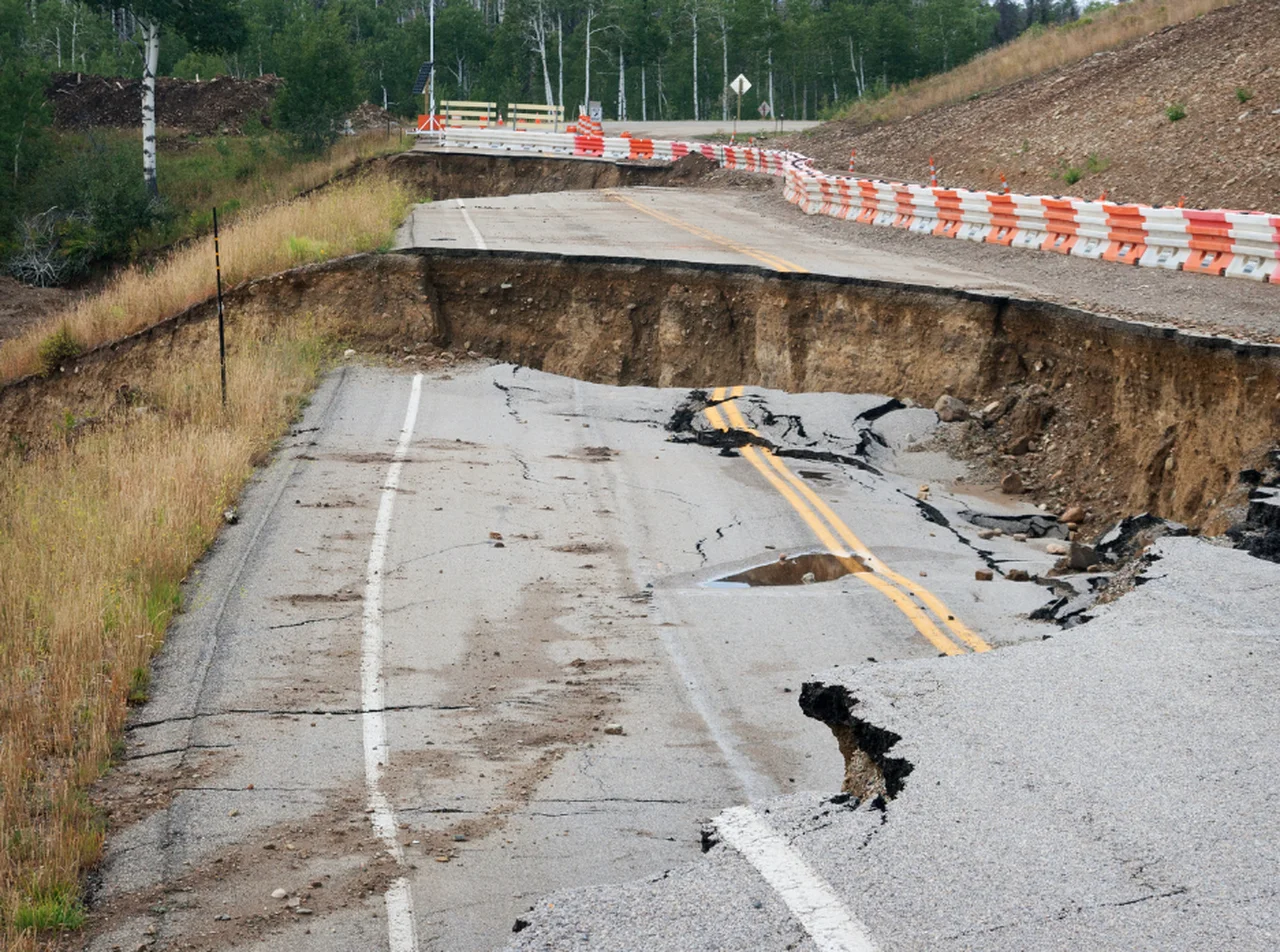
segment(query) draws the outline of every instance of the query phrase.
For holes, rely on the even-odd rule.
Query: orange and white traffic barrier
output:
[[[1226,220],[1226,212],[1183,209],[1191,236],[1190,242],[1191,254],[1182,265],[1182,270],[1215,275],[1223,275],[1234,259],[1230,224]]]
[[[1047,236],[1041,246],[1042,250],[1054,251],[1069,255],[1075,244],[1077,228],[1075,205],[1071,199],[1042,197],[1041,201],[1045,209],[1046,227]]]
[[[1108,244],[1102,256],[1104,260],[1120,263],[1137,265],[1146,251],[1146,236],[1141,205],[1107,203]]]
[[[1070,199],[1075,212],[1075,240],[1069,252],[1072,256],[1094,259],[1102,258],[1110,242],[1110,231],[1106,203],[1099,201],[1086,201],[1078,199]]]
[[[1021,226],[1017,206],[1012,196],[1003,193],[989,195],[989,205],[991,212],[991,230],[983,240],[987,243],[1010,246],[1016,239]]]
[[[652,139],[640,139],[632,137],[629,141],[630,145],[629,150],[629,158],[635,160],[652,159],[654,156],[654,147]]]
[[[675,160],[695,151],[720,166],[780,176],[784,182],[784,197],[805,212],[917,232],[1019,248],[1033,248],[1118,263],[1246,278],[1280,284],[1280,216],[1249,212],[1160,207],[1095,200],[1012,194],[1003,175],[1001,192],[985,192],[819,174],[803,155],[766,149],[583,134],[581,124],[576,134],[445,128],[445,117],[421,116],[416,132],[442,131],[441,142],[448,147],[544,152],[589,158]]]
[[[911,222],[907,226],[909,231],[919,234],[932,234],[938,226],[938,217],[937,188],[909,184],[908,188],[912,196],[913,216]]]
[[[957,189],[961,213],[961,224],[954,237],[982,243],[992,231],[992,214],[989,199],[989,193]]]
[[[1227,213],[1227,219],[1231,229],[1233,258],[1226,271],[1227,276],[1250,278],[1280,284],[1280,216],[1271,216],[1263,214]]]

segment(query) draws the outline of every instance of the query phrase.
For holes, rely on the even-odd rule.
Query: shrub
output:
[[[1236,87],[1235,94],[1239,103],[1244,104],[1250,101],[1254,95],[1252,91],[1244,87]]]
[[[1170,122],[1178,122],[1187,116],[1185,104],[1177,102],[1171,104],[1166,108],[1165,113]]]
[[[73,360],[83,352],[83,346],[72,334],[69,328],[63,325],[48,336],[40,345],[38,350],[39,372],[43,375],[51,374],[67,363]]]
[[[1068,186],[1076,184],[1083,176],[1083,172],[1080,168],[1072,166],[1065,169],[1062,178]]]

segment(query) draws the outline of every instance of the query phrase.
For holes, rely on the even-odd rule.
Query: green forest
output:
[[[1072,0],[813,0],[436,0],[436,78],[438,98],[564,103],[568,114],[590,98],[603,103],[607,119],[725,119],[731,106],[726,81],[743,72],[755,85],[743,103],[744,112],[767,100],[787,118],[821,118],[841,103],[952,67],[1034,25],[1073,19],[1079,14]],[[325,72],[336,84],[353,86],[356,96],[410,117],[422,109],[410,90],[420,65],[429,58],[430,0],[185,0],[185,6],[216,8],[224,43],[200,43],[207,37],[162,30],[158,74],[190,78],[224,75],[245,78],[271,72],[289,79],[320,32],[338,41],[329,49]],[[183,7],[184,0],[119,5],[63,0],[4,0],[26,12],[23,51],[46,69],[135,78],[142,72],[138,24],[157,6]]]
[[[11,275],[29,283],[70,283],[100,263],[125,260],[207,230],[210,203],[227,201],[231,213],[246,188],[219,188],[219,182],[257,183],[258,200],[282,197],[279,172],[302,158],[323,156],[340,136],[342,117],[365,100],[408,118],[425,110],[412,85],[431,53],[432,0],[133,0],[0,0],[0,258]],[[785,119],[827,118],[851,101],[882,95],[896,85],[951,68],[1025,31],[1078,17],[1074,0],[646,0],[434,0],[435,98],[561,104],[571,118],[582,103],[600,101],[607,122],[684,119],[727,120],[737,103],[727,84],[741,72],[754,84],[741,103],[744,116],[754,116],[764,102]],[[155,77],[248,79],[271,74],[284,79],[266,127],[211,141],[177,141],[151,99],[141,101],[142,149],[135,130],[55,131],[47,93],[54,72],[155,81]]]

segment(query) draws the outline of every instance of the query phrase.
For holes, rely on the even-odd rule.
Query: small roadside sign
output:
[[[757,110],[762,119],[768,118],[772,114],[771,104],[767,101],[762,101],[759,105]]]
[[[601,122],[603,119],[603,112],[602,103],[598,101],[591,101],[588,105],[588,117],[595,122]]]
[[[739,74],[730,84],[730,88],[739,96],[744,95],[752,86],[751,82],[743,74]]]

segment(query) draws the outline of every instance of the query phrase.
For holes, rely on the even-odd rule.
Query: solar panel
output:
[[[413,89],[413,94],[418,95],[423,94],[426,88],[427,82],[431,74],[433,67],[433,62],[424,62],[420,68]]]

